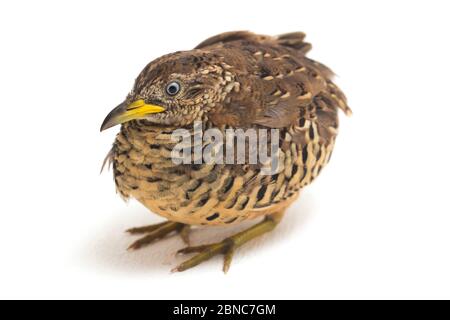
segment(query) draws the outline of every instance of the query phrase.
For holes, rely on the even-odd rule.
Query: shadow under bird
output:
[[[120,131],[107,158],[112,164],[117,190],[124,199],[135,198],[150,210],[168,220],[160,224],[127,230],[132,234],[143,234],[142,238],[131,245],[130,250],[138,249],[173,233],[179,233],[188,246],[179,253],[195,255],[180,265],[173,271],[185,271],[219,254],[224,254],[224,272],[228,271],[235,250],[247,242],[274,229],[281,220],[286,209],[298,196],[301,190],[317,177],[330,158],[338,131],[338,109],[351,114],[344,95],[332,81],[333,73],[324,65],[305,56],[312,46],[304,41],[305,33],[298,32],[275,36],[259,35],[243,31],[225,33],[209,38],[190,51],[177,52],[160,57],[147,65],[137,78],[133,88],[124,101],[107,116],[101,128],[102,131],[120,124]],[[200,121],[204,128],[215,128],[223,132],[229,129],[278,129],[279,154],[282,170],[272,174],[261,174],[262,164],[234,164],[210,163],[193,164],[177,163],[171,158],[176,144],[172,138],[172,133],[181,128],[194,135],[194,122]],[[253,226],[218,243],[199,246],[189,246],[189,231],[191,226],[233,225],[243,221],[260,218]],[[208,142],[201,140],[203,148]]]

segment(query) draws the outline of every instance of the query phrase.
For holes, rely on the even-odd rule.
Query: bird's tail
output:
[[[200,49],[212,45],[219,43],[225,43],[240,40],[254,41],[258,42],[271,41],[275,40],[278,44],[295,49],[304,54],[305,54],[312,48],[311,44],[304,41],[305,33],[301,32],[296,32],[283,34],[275,37],[255,34],[247,31],[234,31],[232,32],[226,32],[212,37],[207,39],[198,45],[195,49]]]
[[[309,51],[311,50],[312,46],[310,43],[304,41],[306,34],[302,32],[295,32],[291,33],[288,33],[277,36],[276,39],[279,44],[283,46],[289,47],[297,50],[305,54]]]

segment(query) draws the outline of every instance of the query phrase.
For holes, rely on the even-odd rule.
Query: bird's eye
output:
[[[179,83],[175,81],[171,82],[166,86],[166,93],[170,96],[174,96],[180,92],[181,87]]]

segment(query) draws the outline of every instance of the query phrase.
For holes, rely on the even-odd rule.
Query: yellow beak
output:
[[[140,119],[144,118],[147,114],[159,113],[165,111],[163,107],[151,104],[146,104],[144,100],[137,100],[132,103],[128,105],[123,103],[111,111],[105,119],[101,127],[101,132],[107,129],[115,126],[119,124],[125,123],[132,120]]]

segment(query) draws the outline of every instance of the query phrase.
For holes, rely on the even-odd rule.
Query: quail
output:
[[[178,253],[194,255],[172,271],[182,272],[218,255],[224,255],[224,272],[228,271],[235,250],[249,241],[273,230],[281,220],[286,209],[298,196],[301,190],[315,179],[330,159],[338,131],[338,110],[351,115],[345,96],[333,81],[333,72],[322,64],[305,56],[312,46],[304,41],[305,33],[297,32],[274,36],[259,35],[245,31],[222,33],[205,40],[192,50],[165,55],[149,63],[138,76],[131,91],[123,102],[110,112],[101,126],[101,131],[120,124],[121,128],[106,160],[112,164],[117,191],[125,199],[134,198],[151,211],[167,219],[164,223],[127,230],[132,234],[140,234],[144,236],[132,244],[129,250],[136,250],[171,234],[179,233],[188,246]],[[174,152],[178,142],[172,136],[182,128],[194,146],[190,151],[194,159],[194,150],[203,150],[211,141],[194,139],[196,122],[204,130],[213,128],[225,134],[228,130],[270,130],[267,144],[277,142],[278,170],[263,173],[265,164],[249,162],[250,151],[244,148],[245,160],[237,163],[194,161],[189,163],[174,161]],[[198,246],[189,246],[189,231],[192,226],[231,226],[252,219],[257,219],[252,227],[216,243]],[[200,149],[195,149],[195,143],[199,144]],[[251,147],[247,140],[244,146]]]

